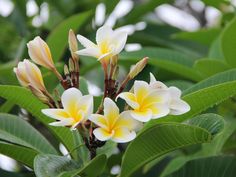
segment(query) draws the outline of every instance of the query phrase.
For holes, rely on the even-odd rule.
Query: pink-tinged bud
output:
[[[17,67],[15,69],[14,67],[14,72],[15,72],[18,79],[21,85],[25,87],[29,87],[29,85],[41,91],[45,91],[46,90],[44,84],[41,72],[37,66],[33,63],[26,59],[22,62],[19,62]]]
[[[28,52],[31,59],[36,63],[49,69],[53,69],[55,68],[54,63],[52,59],[51,53],[49,48],[45,41],[43,40],[38,36],[31,40],[33,41],[28,42],[27,46],[28,48]]]
[[[138,75],[144,68],[146,65],[148,61],[148,57],[146,57],[144,58],[137,63],[131,68],[129,73],[129,77],[132,79]]]

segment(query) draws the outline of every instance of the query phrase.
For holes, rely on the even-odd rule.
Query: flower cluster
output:
[[[33,63],[26,59],[18,64],[14,71],[21,85],[30,89],[34,95],[38,97],[43,102],[50,107],[42,110],[43,114],[56,120],[56,121],[49,124],[53,126],[66,126],[72,129],[78,129],[83,132],[85,143],[90,151],[92,146],[91,143],[101,141],[111,140],[118,143],[124,143],[133,140],[136,136],[136,131],[142,122],[147,122],[152,119],[163,117],[169,114],[176,115],[184,114],[190,110],[190,106],[186,102],[181,99],[181,91],[175,87],[167,87],[164,83],[157,81],[153,74],[150,73],[150,82],[135,80],[133,86],[130,91],[124,92],[127,83],[134,78],[141,72],[148,62],[148,58],[144,58],[133,66],[121,84],[118,83],[117,77],[119,69],[118,62],[118,55],[123,49],[127,39],[127,34],[123,31],[117,30],[113,31],[109,26],[103,26],[97,30],[96,39],[97,45],[81,35],[77,35],[77,40],[86,48],[79,50],[75,35],[71,29],[69,32],[69,48],[72,56],[69,60],[69,64],[64,66],[64,77],[59,73],[55,67],[49,47],[39,36],[27,44],[30,58],[37,64],[47,68],[53,72],[58,78],[65,91],[58,100],[54,98],[47,90],[44,84],[40,69]],[[93,95],[83,95],[79,89],[79,55],[95,57],[101,64],[104,70],[104,94],[101,103],[96,112],[94,112]],[[119,98],[124,100],[126,104],[124,109],[120,110],[116,103]]]

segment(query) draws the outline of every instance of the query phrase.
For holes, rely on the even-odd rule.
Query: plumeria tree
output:
[[[17,161],[16,173],[2,170],[0,165],[0,176],[7,177],[28,176],[47,177],[105,177],[116,176],[123,177],[140,176],[149,177],[153,176],[168,177],[203,177],[207,176],[216,177],[234,177],[236,173],[235,144],[235,133],[236,127],[235,116],[236,72],[234,68],[236,55],[234,50],[236,25],[235,14],[231,10],[234,3],[224,2],[200,1],[203,6],[202,10],[195,9],[192,0],[181,6],[178,2],[170,4],[172,8],[181,9],[188,12],[199,23],[199,30],[194,32],[188,32],[169,25],[156,23],[157,19],[152,17],[162,18],[157,7],[156,14],[151,13],[157,6],[170,2],[152,0],[141,2],[126,1],[126,5],[135,4],[134,8],[122,19],[118,14],[119,2],[103,1],[99,4],[95,1],[67,3],[60,0],[56,3],[49,1],[45,1],[50,10],[50,18],[48,24],[35,28],[22,21],[23,27],[16,28],[23,38],[20,44],[17,38],[15,42],[19,47],[15,55],[16,60],[0,66],[0,112],[0,153]],[[216,28],[209,27],[207,15],[209,6],[213,7],[224,15]],[[9,21],[16,25],[16,21],[11,22],[16,15],[20,19],[24,11],[24,5],[17,1],[13,13]],[[93,12],[102,13],[99,9],[104,6],[108,9],[104,13],[105,23],[99,23]],[[138,43],[141,48],[134,51],[127,50],[130,43]],[[44,6],[40,0],[35,3]],[[10,58],[13,54],[3,54]],[[72,14],[77,10],[79,14]],[[110,22],[113,18],[115,24]]]

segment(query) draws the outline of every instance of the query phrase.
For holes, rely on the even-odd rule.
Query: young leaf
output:
[[[122,163],[121,173],[121,177],[127,177],[131,175],[135,171],[146,163],[159,157],[162,155],[174,150],[191,145],[200,143],[209,142],[211,138],[211,134],[205,130],[201,128],[197,127],[175,123],[165,123],[163,124],[158,124],[144,131],[138,136],[137,136],[135,140],[130,143],[124,155]]]

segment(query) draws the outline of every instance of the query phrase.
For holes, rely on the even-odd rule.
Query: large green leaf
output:
[[[80,168],[80,165],[75,162],[68,157],[59,156],[53,155],[41,154],[37,156],[36,157],[34,160],[34,170],[37,177],[57,177],[62,173],[66,171],[70,171],[75,169]]]
[[[131,175],[135,171],[142,166],[152,160],[161,156],[162,155],[180,148],[194,144],[202,143],[210,141],[211,137],[211,134],[205,130],[201,128],[197,127],[175,123],[165,123],[163,124],[158,124],[146,130],[136,137],[136,139],[130,143],[124,155],[122,163],[121,173],[121,177],[127,177]]]
[[[210,87],[221,84],[229,82],[234,81],[236,80],[236,69],[231,69],[233,70],[224,71],[226,72],[219,73],[204,80],[194,85],[188,89],[187,89],[182,93],[185,95],[189,94],[190,93],[195,92],[202,89],[209,87]]]
[[[216,114],[210,113],[206,114],[203,114],[195,117],[189,120],[188,123],[190,125],[197,126],[205,129],[211,133],[213,135],[215,135],[223,130],[224,126],[224,124],[223,117],[220,116]]]
[[[195,41],[201,44],[208,46],[212,43],[219,34],[220,33],[220,29],[212,28],[210,29],[203,29],[193,32],[180,32],[178,33],[173,35],[173,36],[175,39],[179,39],[186,40]]]
[[[91,15],[91,12],[83,12],[85,13],[81,13],[74,15],[63,21],[51,32],[47,39],[47,42],[50,47],[52,55],[54,59],[54,61],[58,61],[61,58],[68,43],[68,35],[69,29],[72,29],[76,31],[86,22]]]
[[[13,115],[2,113],[0,113],[0,139],[16,144],[17,144],[31,148],[41,153],[48,153],[57,154],[57,152],[49,142],[35,129],[28,123],[21,118]]]
[[[164,169],[162,172],[161,177],[167,176],[168,175],[178,170],[188,162],[188,161],[197,159],[205,157],[215,156],[216,155],[220,155],[223,146],[227,140],[232,134],[236,129],[236,120],[232,118],[230,119],[226,119],[226,121],[225,126],[223,131],[215,136],[213,140],[209,143],[202,144],[202,146],[200,150],[192,154],[187,155],[183,155],[178,157],[173,158]]]
[[[223,61],[214,59],[200,59],[202,60],[197,60],[194,66],[194,68],[200,72],[201,72],[202,75],[204,75],[204,77],[208,77],[216,74],[220,72],[226,71],[227,70],[231,68]],[[209,67],[210,66],[212,67]]]
[[[236,29],[236,19],[233,19],[229,25],[224,29],[221,39],[221,45],[224,57],[225,57],[225,59],[231,66],[236,67],[236,59],[235,61],[236,55],[235,49],[236,43],[236,37],[235,33]]]
[[[133,52],[125,52],[121,53],[119,61],[124,63],[131,62],[136,62],[140,60],[141,58],[145,57],[149,57],[149,59],[148,63],[154,66],[156,66],[184,77],[190,79],[194,81],[197,81],[201,79],[201,75],[192,68],[192,67],[194,63],[194,59],[189,58],[189,56],[173,50],[160,48],[143,48],[142,50]]]
[[[169,177],[207,177],[205,176],[214,177],[235,177],[236,171],[236,158],[232,156],[218,156],[214,157],[204,158],[201,159],[190,161],[182,168],[178,171],[170,175],[167,176]]]
[[[48,123],[49,123],[54,120],[52,120],[48,118],[44,115],[41,112],[42,109],[47,107],[46,106],[38,100],[30,91],[22,87],[14,86],[0,85],[0,97],[2,97],[13,102],[23,108],[30,112],[33,115],[41,122],[49,128],[60,140],[68,149],[70,151],[75,148],[71,131],[67,128],[49,126]]]
[[[29,166],[27,167],[33,168],[33,162],[35,157],[38,153],[38,152],[32,149],[25,147],[12,144],[11,144],[4,142],[0,141],[0,154],[3,154],[14,159],[23,164]]]
[[[103,172],[106,165],[107,160],[105,155],[99,155],[94,158],[94,159],[89,162],[83,167],[80,169],[69,172],[65,172],[60,175],[60,177],[73,177],[77,175],[81,176],[82,177],[96,177],[100,175]]]
[[[67,157],[51,155],[42,154],[37,156],[36,157],[34,163],[34,170],[37,176],[38,177],[73,177],[77,175],[81,176],[82,177],[87,177],[85,176],[94,177],[99,176],[104,169],[106,164],[106,157],[105,155],[101,155],[96,157],[88,163],[83,166],[70,159]]]

